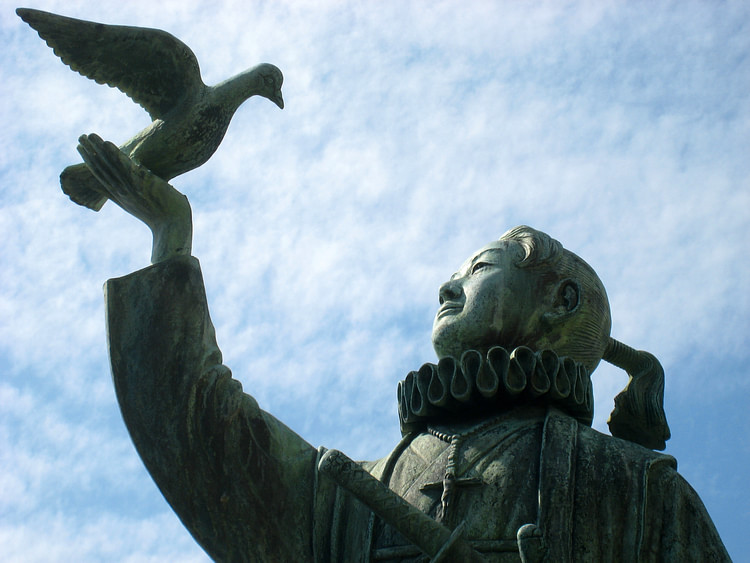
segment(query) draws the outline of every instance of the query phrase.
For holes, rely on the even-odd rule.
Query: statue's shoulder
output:
[[[420,434],[418,433],[410,433],[403,436],[402,438],[389,454],[379,460],[359,462],[362,467],[377,479],[387,481],[389,480],[395,464],[401,457],[405,450],[409,448]]]
[[[672,456],[651,450],[633,442],[607,435],[585,425],[578,423],[577,441],[578,457],[580,461],[592,464],[601,468],[612,468],[614,472],[630,473],[637,468],[641,468],[646,471],[658,468],[664,469],[668,468],[677,471],[677,460]]]

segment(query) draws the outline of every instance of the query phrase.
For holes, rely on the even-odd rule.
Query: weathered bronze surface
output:
[[[160,30],[135,27],[108,25],[65,17],[32,9],[18,8],[17,14],[32,27],[70,68],[93,80],[119,89],[143,107],[153,120],[149,126],[136,134],[121,147],[124,152],[166,181],[206,163],[218,148],[235,112],[244,101],[255,94],[267,98],[283,109],[281,89],[283,78],[281,71],[271,64],[260,64],[214,86],[206,86],[202,81],[198,61],[189,47],[172,35]],[[61,188],[74,202],[98,211],[108,199],[84,163],[65,168],[61,175]]]
[[[403,439],[385,459],[354,464],[337,453],[315,448],[261,408],[224,367],[210,319],[200,266],[191,253],[192,226],[189,200],[127,151],[92,135],[81,137],[79,149],[102,194],[149,226],[153,234],[152,266],[106,284],[107,325],[113,378],[122,413],[137,450],[168,502],[205,551],[218,561],[588,561],[729,561],[728,555],[700,499],[677,472],[674,458],[651,451],[662,448],[670,433],[663,410],[663,371],[655,356],[632,349],[610,337],[610,307],[601,281],[587,263],[542,232],[518,226],[472,255],[440,289],[432,341],[439,360],[409,373],[399,385],[398,406]],[[592,403],[591,374],[602,359],[628,371],[628,386],[616,399],[608,436],[591,429]]]

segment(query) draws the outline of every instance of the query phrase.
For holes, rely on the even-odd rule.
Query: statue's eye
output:
[[[491,265],[490,263],[484,262],[478,262],[472,267],[471,272],[473,274]]]
[[[273,86],[274,82],[274,81],[273,77],[269,75],[265,75],[263,78],[266,86]]]

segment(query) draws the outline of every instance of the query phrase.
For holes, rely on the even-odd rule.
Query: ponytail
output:
[[[638,351],[610,337],[602,359],[626,371],[629,377],[628,385],[614,398],[615,406],[608,421],[610,431],[613,436],[637,443],[650,449],[663,450],[666,446],[665,442],[671,437],[663,405],[664,389],[664,370],[656,357],[646,351]]]

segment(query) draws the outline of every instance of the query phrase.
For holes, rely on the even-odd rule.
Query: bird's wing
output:
[[[201,79],[198,61],[189,47],[172,35],[160,30],[136,27],[108,25],[71,18],[32,9],[18,8],[16,13],[36,31],[63,61],[74,70],[96,82],[118,88],[143,107],[153,119],[161,118],[173,108],[186,93],[194,92],[205,87]]]

